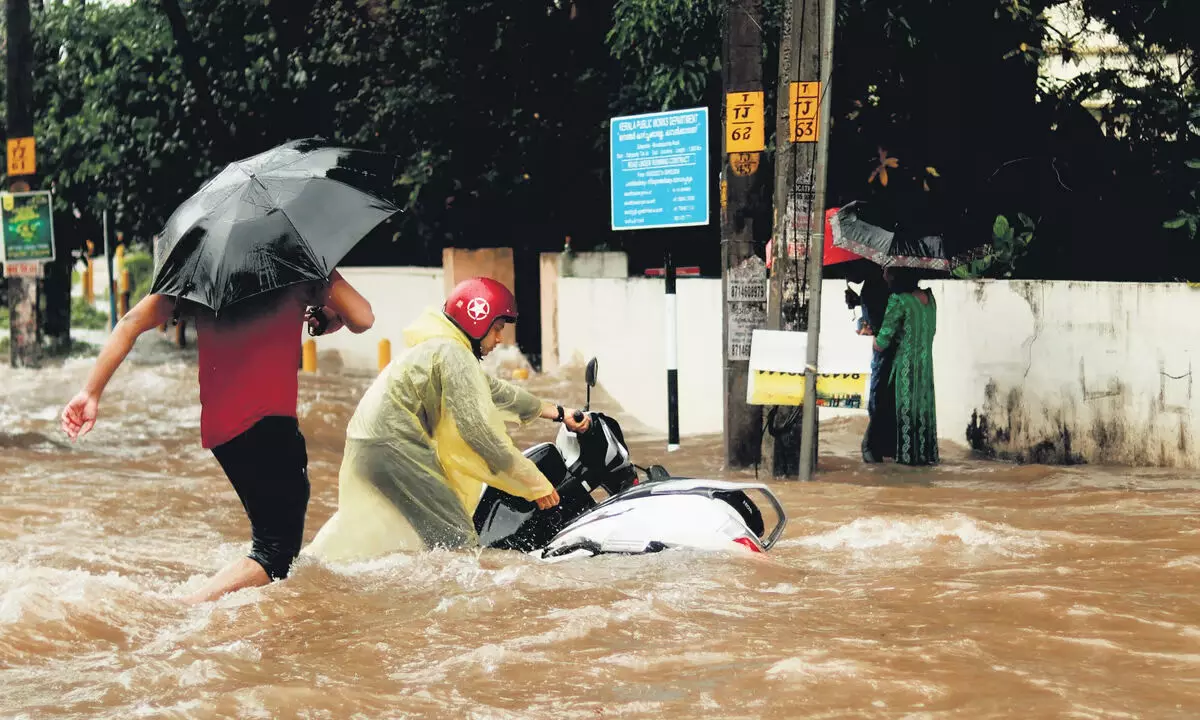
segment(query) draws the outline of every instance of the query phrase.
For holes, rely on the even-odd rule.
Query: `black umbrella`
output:
[[[853,252],[882,266],[912,267],[933,270],[948,270],[955,264],[947,254],[945,241],[941,235],[926,232],[916,227],[906,227],[890,218],[883,212],[862,201],[852,201],[841,208],[830,220],[834,245]]]
[[[383,154],[335,147],[319,139],[305,139],[286,144],[250,158],[230,164],[175,210],[155,245],[155,276],[151,292],[196,302],[218,313],[230,304],[276,289],[302,282],[327,279],[340,260],[362,239],[400,209],[383,197],[392,187],[395,158]]]

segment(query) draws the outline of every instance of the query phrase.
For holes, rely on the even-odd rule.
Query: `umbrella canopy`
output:
[[[845,249],[885,267],[890,266],[910,267],[934,270],[949,270],[954,263],[947,253],[943,237],[904,228],[889,220],[862,201],[852,201],[837,211],[830,220],[833,236],[833,245]]]
[[[863,257],[847,249],[834,245],[833,241],[834,235],[832,228],[832,219],[840,208],[830,208],[825,212],[823,265],[827,267],[850,262],[861,261]]]
[[[856,254],[833,244],[833,232],[831,226],[831,220],[837,211],[837,207],[826,210],[825,217],[823,243],[823,266],[827,267],[854,262],[862,262],[863,258]],[[785,251],[791,257],[801,257],[804,252],[802,248],[803,244],[797,240],[790,240]],[[774,253],[773,238],[768,240],[765,252],[766,256],[766,266],[769,271],[773,267]]]
[[[401,209],[383,197],[391,190],[395,158],[383,154],[336,147],[316,138],[288,143],[247,159],[231,163],[176,209],[155,244],[155,277],[150,291],[192,301],[219,312],[230,304],[297,283],[327,279],[337,264],[360,240]]]

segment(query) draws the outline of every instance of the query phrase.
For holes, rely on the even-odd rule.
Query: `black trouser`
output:
[[[252,551],[249,556],[261,565],[272,580],[286,578],[292,562],[300,552],[310,487],[307,471],[306,445],[295,417],[267,416],[238,436],[212,450],[238,495],[251,522],[252,536]]]
[[[889,350],[882,353],[876,353],[872,363],[872,374],[869,391],[869,423],[862,442],[863,459],[867,462],[881,462],[884,457],[894,457],[896,448],[895,389],[891,377],[891,372],[894,360],[894,353]]]

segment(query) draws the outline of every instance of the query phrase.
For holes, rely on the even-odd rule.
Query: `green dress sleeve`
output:
[[[894,339],[902,323],[904,310],[903,311],[901,296],[894,293],[889,299],[881,327],[875,338],[875,344],[881,349],[887,349]]]

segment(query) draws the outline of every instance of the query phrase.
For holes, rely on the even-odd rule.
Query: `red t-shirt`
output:
[[[233,322],[217,322],[207,315],[197,318],[202,446],[208,450],[233,439],[267,416],[297,417],[298,371],[302,349],[302,329],[306,305],[303,293],[297,289],[283,295],[275,306],[253,317]]]

